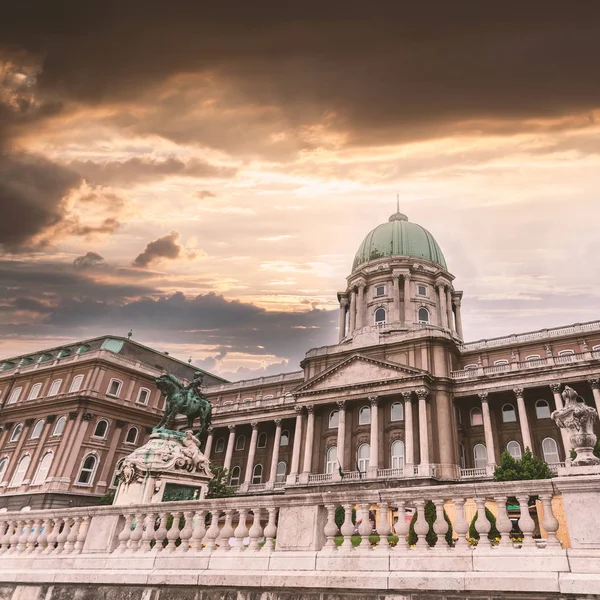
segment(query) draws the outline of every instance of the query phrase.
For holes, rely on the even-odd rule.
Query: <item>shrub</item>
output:
[[[340,529],[344,521],[345,516],[345,512],[343,506],[337,506],[335,513],[335,522],[339,530]],[[353,507],[351,516],[353,525],[356,523],[356,511]]]
[[[496,468],[494,472],[494,481],[512,481],[523,480],[548,479],[554,476],[547,463],[533,455],[527,447],[520,460],[516,459],[506,451],[502,453],[500,464]]]
[[[438,540],[438,536],[433,529],[433,523],[435,522],[437,513],[435,505],[429,500],[425,505],[425,519],[429,526],[429,530],[426,536],[426,540],[429,546],[434,546]],[[417,543],[418,537],[414,529],[415,524],[417,520],[417,515],[416,511],[412,518],[409,526],[408,541],[409,545],[413,546]],[[449,545],[453,545],[453,529],[449,517],[444,509],[444,518],[448,525],[448,530],[445,536],[445,540]]]
[[[210,469],[213,474],[213,479],[209,480],[206,498],[208,499],[229,497],[234,495],[234,490],[227,485],[228,475],[227,469],[223,467],[216,467],[211,465]]]
[[[489,540],[493,540],[500,537],[501,535],[496,526],[496,518],[490,510],[486,506],[485,511],[485,515],[491,526],[487,536]],[[476,540],[480,540],[480,534],[476,531],[475,523],[478,518],[478,512],[476,512],[470,524],[469,531],[469,538]]]
[[[115,490],[111,490],[109,491],[99,498],[98,504],[101,505],[112,505],[114,501],[115,495]]]

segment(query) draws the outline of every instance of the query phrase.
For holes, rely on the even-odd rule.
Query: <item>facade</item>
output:
[[[145,441],[162,415],[164,400],[154,383],[155,378],[167,370],[183,380],[191,380],[197,368],[125,338],[106,336],[9,359],[0,362],[0,398],[2,402],[0,416],[0,508],[17,509],[27,506],[35,509],[96,504],[99,498],[114,486],[115,470],[120,460]],[[222,379],[206,373],[205,380],[208,384],[222,383]]]
[[[213,420],[203,447],[213,465],[227,467],[231,485],[241,494],[279,491],[293,493],[301,489],[332,489],[338,486],[393,487],[490,479],[503,450],[519,458],[527,447],[555,469],[569,457],[570,445],[549,415],[562,406],[561,386],[569,384],[589,406],[600,407],[600,321],[471,342],[463,341],[461,310],[463,292],[457,289],[441,250],[431,234],[399,212],[369,233],[358,249],[345,289],[339,293],[339,343],[308,351],[297,372],[232,383],[207,374],[204,388],[213,406]],[[152,380],[165,370],[190,381],[196,368],[122,338],[101,338],[3,362],[0,376],[2,404],[0,446],[0,507],[91,503],[112,487],[119,460],[144,442],[162,413],[162,399]]]

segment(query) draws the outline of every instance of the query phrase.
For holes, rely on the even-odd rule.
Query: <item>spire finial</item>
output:
[[[399,213],[400,212],[399,207],[399,193],[397,193],[397,211],[395,212]]]

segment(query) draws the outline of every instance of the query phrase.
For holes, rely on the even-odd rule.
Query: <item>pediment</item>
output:
[[[409,366],[371,358],[360,355],[355,355],[320,373],[302,385],[293,392],[297,394],[302,394],[340,388],[362,386],[366,387],[375,384],[379,385],[383,382],[390,380],[409,379],[425,375],[426,372]]]

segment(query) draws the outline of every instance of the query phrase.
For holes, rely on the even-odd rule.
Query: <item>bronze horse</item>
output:
[[[164,374],[156,379],[156,385],[166,399],[166,405],[164,414],[160,422],[154,429],[168,429],[178,413],[187,416],[187,427],[192,430],[194,420],[199,417],[201,421],[201,427],[198,437],[204,434],[211,422],[212,407],[204,394],[198,390],[202,380],[202,374],[198,373],[196,378],[188,386],[184,386],[178,378],[170,374]]]

